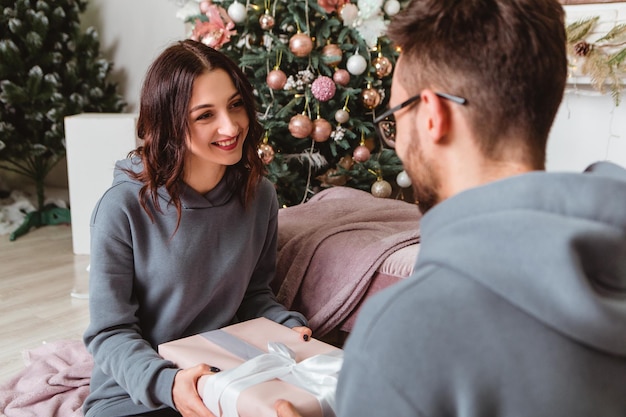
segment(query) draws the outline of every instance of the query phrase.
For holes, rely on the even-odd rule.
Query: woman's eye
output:
[[[234,102],[233,102],[231,106],[233,108],[235,108],[242,107],[244,104],[243,100],[238,100]]]
[[[207,113],[202,113],[202,114],[198,116],[196,120],[202,120],[207,119],[213,116],[213,114],[209,112],[205,112]]]

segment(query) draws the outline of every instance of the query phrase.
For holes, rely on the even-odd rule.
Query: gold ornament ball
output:
[[[258,147],[257,152],[263,163],[267,165],[273,161],[275,154],[275,152],[272,146],[266,143],[261,143]]]
[[[294,115],[290,120],[288,128],[292,136],[302,139],[308,137],[311,133],[313,129],[313,124],[309,117],[303,114]]]
[[[381,103],[382,99],[380,93],[374,88],[367,88],[361,92],[361,96],[363,105],[370,110],[376,108]]]
[[[274,27],[275,23],[275,19],[272,15],[265,13],[260,16],[259,21],[260,27],[264,30],[270,30]]]
[[[289,42],[289,48],[291,52],[295,55],[300,58],[305,57],[309,55],[313,48],[313,42],[311,38],[307,34],[303,33],[297,33],[292,36]]]
[[[378,78],[384,78],[392,73],[393,66],[390,60],[386,57],[382,56],[377,56],[372,62],[372,64],[375,69],[376,74]]]
[[[311,138],[316,142],[325,142],[329,138],[332,131],[332,126],[327,120],[322,118],[319,118],[313,121],[313,128],[311,134]]]
[[[347,70],[343,69],[337,69],[333,74],[333,79],[335,83],[340,85],[342,86],[346,86],[350,81],[350,74]]]
[[[328,44],[323,47],[321,54],[322,56],[322,61],[327,65],[331,66],[335,66],[340,63],[342,59],[343,53],[341,49],[338,45],[334,44]]]
[[[267,78],[266,76],[266,81],[269,87],[274,90],[278,90],[282,89],[285,85],[287,81],[287,76],[282,70],[278,69],[274,69],[268,73]]]
[[[372,185],[371,190],[371,194],[379,198],[387,198],[391,195],[392,191],[392,187],[389,182],[385,181],[386,180],[379,179]]]

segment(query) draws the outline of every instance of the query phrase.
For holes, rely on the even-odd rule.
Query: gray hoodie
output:
[[[534,172],[506,179],[463,192],[433,207],[421,220],[421,249],[412,277],[368,300],[345,347],[345,359],[337,393],[339,417],[359,416],[452,416],[475,417],[503,416],[626,417],[626,171],[613,164],[599,163],[583,174]]]
[[[177,215],[164,188],[158,191],[163,215],[151,207],[155,219],[154,224],[140,205],[138,195],[141,184],[128,176],[122,169],[141,170],[140,161],[127,159],[117,163],[113,185],[101,198],[94,209],[91,222],[90,295],[90,324],[84,335],[85,344],[94,357],[95,364],[91,381],[91,391],[84,405],[85,416],[114,416],[135,414],[167,406],[174,408],[171,392],[174,377],[178,369],[170,362],[162,359],[155,350],[158,344],[221,327],[239,321],[262,316],[290,327],[306,325],[306,320],[301,314],[288,311],[277,302],[269,286],[275,272],[278,203],[273,185],[265,177],[258,187],[254,201],[245,210],[229,183],[229,170],[217,187],[203,196],[186,186],[181,196],[183,209],[179,229],[175,232]]]

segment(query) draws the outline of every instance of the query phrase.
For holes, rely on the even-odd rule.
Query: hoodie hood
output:
[[[234,194],[233,180],[231,181],[233,175],[232,170],[227,169],[226,173],[216,187],[205,194],[201,194],[185,184],[180,197],[183,209],[198,209],[216,207],[224,205],[230,201]],[[140,158],[134,157],[118,161],[115,165],[113,185],[115,185],[126,182],[135,184],[140,187],[144,185],[142,182],[129,176],[128,171],[139,173],[143,171],[143,164]],[[165,204],[169,203],[171,199],[165,187],[158,187],[158,194]]]
[[[588,346],[616,355],[626,355],[626,242],[626,170],[611,163],[597,163],[582,174],[534,172],[505,179],[463,192],[435,206],[421,220],[422,245],[417,264],[434,264],[454,270],[481,284],[526,313],[566,336]]]

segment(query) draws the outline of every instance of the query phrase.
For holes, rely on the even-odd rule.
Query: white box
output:
[[[66,143],[69,195],[71,216],[73,252],[78,255],[90,254],[90,218],[94,207],[100,197],[112,185],[114,165],[117,160],[123,159],[141,143],[136,134],[136,127],[137,115],[133,114],[88,113],[64,117]]]

